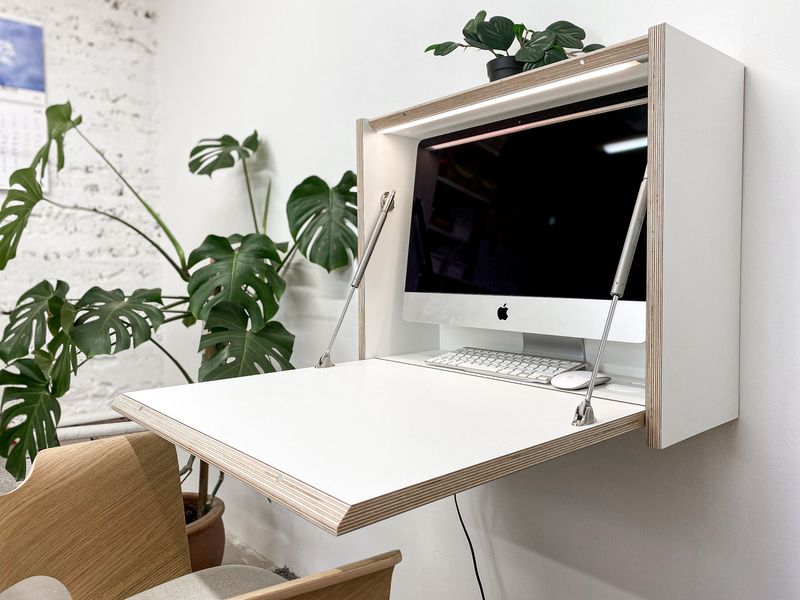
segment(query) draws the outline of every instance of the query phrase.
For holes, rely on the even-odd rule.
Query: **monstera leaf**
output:
[[[108,291],[94,286],[84,294],[77,304],[78,317],[68,334],[78,348],[88,357],[106,354],[114,354],[138,345],[151,339],[151,333],[157,330],[164,320],[164,314],[157,305],[161,303],[161,289],[139,289],[127,297],[118,289]]]
[[[286,285],[272,264],[280,260],[277,248],[267,235],[261,234],[250,234],[243,237],[234,235],[228,238],[213,235],[207,236],[202,245],[191,253],[188,263],[190,268],[205,259],[212,259],[211,263],[192,273],[188,286],[190,312],[197,318],[207,322],[211,310],[221,302],[232,302],[243,307],[252,322],[252,329],[257,332],[277,312],[279,299]]]
[[[16,256],[16,252],[22,233],[35,206],[43,197],[41,188],[37,180],[34,168],[24,168],[13,172],[9,179],[10,189],[0,209],[0,270],[4,269],[10,260]],[[13,186],[20,186],[21,189]]]
[[[289,360],[293,350],[294,336],[290,333],[278,322],[270,321],[256,332],[248,328],[248,315],[241,306],[228,302],[223,302],[214,307],[206,324],[209,331],[200,338],[199,350],[217,348],[216,354],[202,363],[199,373],[199,381],[206,381],[272,372],[276,371],[276,367],[285,370],[293,368]]]
[[[0,409],[0,455],[6,458],[5,469],[18,480],[24,479],[26,471],[26,456],[33,460],[39,450],[58,445],[56,429],[60,416],[60,405],[49,389],[47,378],[33,359],[27,358],[16,361],[0,373],[0,386],[5,386]]]
[[[346,171],[336,187],[330,188],[326,182],[316,176],[308,177],[293,190],[287,202],[287,215],[291,233],[301,253],[311,261],[330,271],[348,265],[350,261],[348,250],[353,257],[357,254],[357,236],[354,229],[357,224],[356,193],[352,189],[356,184],[356,175],[351,171]]]
[[[583,41],[586,36],[585,30],[570,22],[562,20],[553,23],[546,27],[546,31],[552,31],[555,35],[555,43],[562,48],[570,48],[579,49],[583,48]]]
[[[289,361],[294,347],[294,336],[282,325],[276,321],[270,321],[256,332],[248,328],[247,314],[243,308],[231,302],[222,302],[213,308],[206,324],[209,331],[200,338],[200,351],[212,348],[216,350],[215,354],[200,365],[199,381],[206,381],[266,373],[272,373],[278,366],[283,371],[294,368]]]
[[[481,42],[490,49],[506,51],[511,45],[515,38],[515,26],[514,22],[506,17],[500,16],[495,16],[486,21],[482,21],[476,24],[477,35]]]
[[[70,335],[77,311],[76,306],[62,297],[54,296],[49,303],[50,316],[48,320],[48,326],[53,336],[47,346],[36,351],[34,357],[42,370],[50,380],[53,394],[57,398],[62,396],[69,390],[72,375],[77,373],[78,363],[78,349]]]
[[[79,125],[82,121],[81,115],[73,118],[71,105],[68,101],[66,104],[52,105],[46,109],[47,129],[48,138],[44,146],[38,151],[33,160],[31,167],[35,171],[36,167],[40,164],[40,177],[43,177],[49,160],[51,145],[55,142],[57,150],[57,169],[62,170],[65,161],[63,145],[64,135],[71,129]]]
[[[22,294],[18,300],[15,308],[10,312],[10,320],[0,341],[0,360],[7,363],[13,360],[27,355],[45,345],[49,312],[49,304],[53,298],[65,298],[69,287],[65,282],[58,280],[55,289],[49,281],[42,281]]]
[[[226,134],[219,138],[209,138],[201,139],[196,147],[191,150],[190,154],[189,169],[192,173],[211,176],[217,170],[231,167],[235,164],[236,158],[244,159],[249,157],[258,149],[258,135],[256,130],[240,144],[236,138]]]

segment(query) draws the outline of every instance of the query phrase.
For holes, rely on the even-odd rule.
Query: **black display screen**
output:
[[[646,89],[641,88],[421,141],[418,149],[405,290],[410,292],[594,299],[608,298],[646,163],[647,104],[611,108],[646,98]],[[642,230],[624,299],[645,300],[645,226]],[[561,120],[565,116],[594,110],[598,113]]]

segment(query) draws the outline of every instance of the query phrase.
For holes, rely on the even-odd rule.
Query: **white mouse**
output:
[[[588,388],[592,375],[592,371],[584,370],[571,370],[554,376],[551,380],[550,384],[557,388],[567,390],[578,390]],[[594,385],[601,385],[609,382],[612,378],[599,372]]]

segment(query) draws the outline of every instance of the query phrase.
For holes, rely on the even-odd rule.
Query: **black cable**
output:
[[[479,587],[482,600],[485,600],[485,596],[483,587],[477,564],[474,548],[469,534],[461,514],[456,494],[453,495],[459,520],[469,545],[476,579]]]

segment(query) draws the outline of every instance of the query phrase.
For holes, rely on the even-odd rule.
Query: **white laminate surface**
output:
[[[128,397],[350,505],[578,432],[571,424],[577,396],[543,388],[520,385],[383,360],[373,359],[341,364],[329,369],[305,369],[211,382],[127,393]],[[641,406],[599,399],[593,401],[599,424],[644,412]]]

